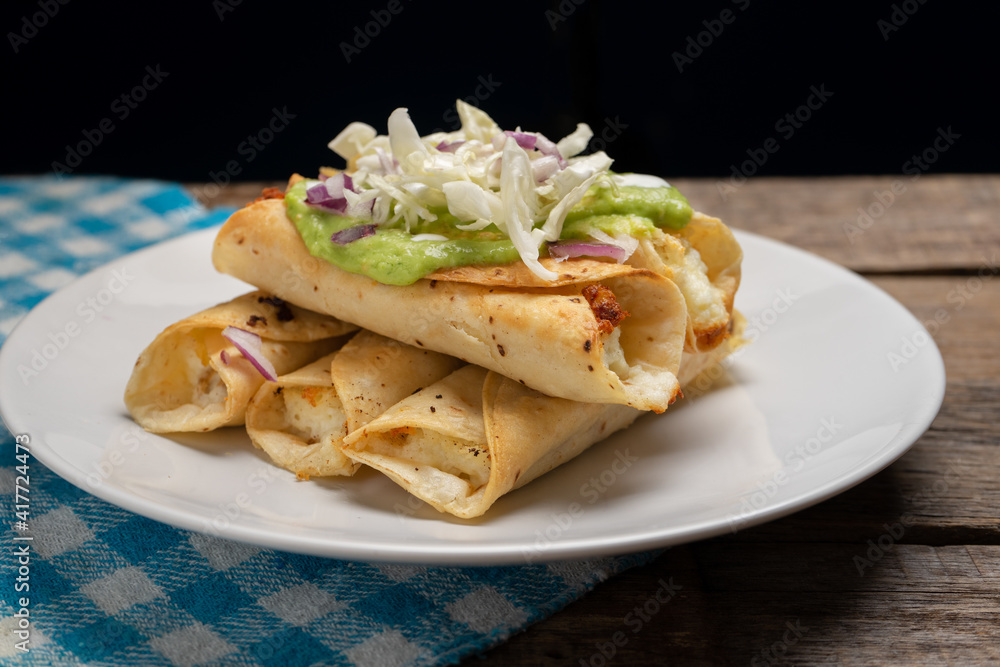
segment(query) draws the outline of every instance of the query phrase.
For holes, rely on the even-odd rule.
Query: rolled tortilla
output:
[[[256,291],[200,312],[167,327],[139,356],[126,387],[124,399],[127,408],[137,423],[149,432],[207,431],[226,426],[243,424],[247,404],[266,379],[221,333],[228,325],[256,333],[262,338],[262,352],[280,373],[286,373],[336,349],[346,340],[343,336],[357,328],[353,325],[288,304],[264,292]]]
[[[407,286],[385,285],[312,257],[288,217],[282,200],[264,200],[236,212],[221,229],[214,245],[213,261],[217,269],[308,308],[332,315],[407,344],[448,354],[492,370],[546,394],[580,401],[622,404],[645,410],[664,411],[680,390],[676,377],[687,327],[685,299],[674,283],[651,270],[591,260],[543,261],[560,275],[554,283],[544,283],[520,264],[497,267],[462,267]],[[604,327],[581,292],[585,286],[606,285],[629,316],[614,327]]]
[[[695,212],[690,221],[683,229],[669,232],[659,230],[651,237],[640,241],[638,250],[627,263],[638,267],[650,269],[673,280],[678,286],[685,298],[689,317],[685,343],[685,352],[691,353],[709,350],[722,343],[728,333],[735,295],[741,279],[742,251],[732,232],[721,220]]]
[[[343,452],[350,458],[380,470],[402,487],[440,511],[462,518],[482,516],[498,498],[555,468],[611,434],[627,426],[643,413],[627,406],[611,404],[591,404],[549,397],[480,367],[465,366],[439,382],[399,402],[374,421],[345,437]],[[742,318],[738,318],[738,330],[722,344],[708,352],[686,355],[679,374],[685,385],[741,345]]]
[[[360,465],[341,453],[341,441],[350,432],[360,428],[409,395],[444,378],[464,363],[456,358],[406,345],[368,331],[360,331],[339,350],[261,387],[249,404],[246,414],[246,428],[253,444],[267,453],[276,464],[295,473],[298,477],[352,475]]]

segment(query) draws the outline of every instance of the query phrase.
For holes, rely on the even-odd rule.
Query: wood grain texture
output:
[[[923,176],[915,180],[902,176],[815,178],[752,178],[725,199],[721,198],[716,182],[704,179],[676,179],[672,181],[697,209],[720,218],[732,227],[758,233],[816,253],[858,272],[887,272],[971,269],[982,263],[984,256],[992,257],[1000,247],[1000,177],[994,175],[970,176]],[[897,194],[892,194],[893,185],[906,188]],[[862,218],[860,208],[869,218]]]
[[[939,415],[910,451],[883,472],[830,500],[780,520],[726,536],[669,549],[649,565],[623,573],[560,612],[528,628],[469,665],[587,665],[740,664],[763,665],[961,665],[1000,664],[1000,344],[1000,272],[1000,176],[924,176],[916,180],[901,176],[750,180],[722,200],[716,180],[674,180],[698,209],[722,218],[732,226],[782,240],[859,271],[906,306],[931,332],[945,360],[948,387]],[[242,205],[254,198],[266,183],[225,187],[211,204]],[[844,225],[858,225],[859,207],[866,212],[897,183],[893,202],[859,234],[849,234]],[[665,583],[679,590],[665,605],[655,600]]]

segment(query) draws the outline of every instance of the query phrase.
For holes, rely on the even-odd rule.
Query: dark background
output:
[[[774,3],[750,0],[663,4],[587,0],[497,4],[396,1],[258,4],[245,0],[110,5],[79,0],[5,3],[2,13],[3,119],[7,134],[0,150],[0,174],[44,173],[60,162],[76,173],[133,175],[188,181],[222,180],[228,165],[234,180],[280,179],[295,171],[313,173],[320,164],[341,165],[325,144],[351,120],[363,120],[384,133],[386,116],[397,106],[407,106],[421,134],[456,127],[453,100],[459,97],[478,103],[504,127],[541,131],[556,141],[582,120],[609,139],[606,148],[620,170],[675,176],[728,176],[752,154],[766,158],[753,175],[900,174],[907,160],[932,145],[940,127],[961,135],[930,167],[931,172],[998,172],[996,117],[998,4],[981,3],[971,10],[956,2]],[[800,127],[775,124],[808,101],[813,86],[833,93]],[[147,67],[167,74],[133,109],[120,99],[143,82]],[[243,142],[269,126],[276,109],[292,116],[261,150]],[[91,137],[101,140],[72,167],[72,154]],[[679,72],[674,52],[694,56]],[[772,155],[759,151],[771,137],[779,148]],[[354,42],[366,26],[373,37]],[[348,63],[341,44],[355,48]]]

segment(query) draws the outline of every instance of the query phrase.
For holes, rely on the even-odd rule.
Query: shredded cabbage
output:
[[[462,128],[421,137],[405,108],[394,109],[387,122],[388,135],[378,135],[373,127],[359,122],[351,123],[328,144],[332,151],[354,163],[353,191],[344,190],[350,212],[379,224],[401,224],[408,230],[419,221],[435,221],[437,217],[430,208],[444,205],[460,222],[457,229],[474,232],[492,225],[509,238],[529,270],[544,280],[553,281],[558,275],[539,264],[539,253],[542,242],[559,240],[567,211],[579,202],[591,186],[601,179],[611,182],[608,171],[612,161],[603,151],[580,157],[594,134],[586,124],[580,123],[574,132],[555,143],[538,133],[504,132],[483,110],[459,100],[455,103]],[[420,240],[432,240],[429,235],[420,235]]]

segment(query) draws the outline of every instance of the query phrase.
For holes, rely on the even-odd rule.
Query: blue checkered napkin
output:
[[[108,504],[67,483],[33,459],[26,459],[30,468],[30,513],[27,531],[15,531],[16,454],[14,437],[0,428],[0,502],[5,520],[0,545],[0,664],[57,665],[409,665],[449,664],[483,651],[584,594],[598,582],[622,570],[651,560],[655,553],[587,561],[486,568],[454,568],[356,563],[279,552],[171,528]],[[179,186],[163,182],[79,177],[60,180],[45,178],[0,178],[0,342],[33,305],[80,274],[141,246],[223,221],[228,212],[206,212]],[[21,607],[30,619],[28,653],[18,650]],[[28,558],[26,575],[19,561]]]
[[[0,341],[8,334],[19,319],[48,294],[72,282],[77,276],[141,247],[194,230],[223,222],[230,211],[207,211],[179,185],[149,180],[125,180],[113,178],[0,178]]]

